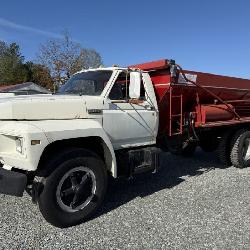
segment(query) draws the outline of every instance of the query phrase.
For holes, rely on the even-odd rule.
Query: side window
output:
[[[130,99],[129,94],[130,75],[126,72],[121,72],[118,77],[111,90],[109,95],[109,99],[112,100],[126,100]],[[141,100],[145,100],[145,89],[142,80],[141,81],[140,98]]]
[[[127,100],[128,98],[128,90],[130,79],[129,74],[128,74],[125,72],[121,72],[116,80],[116,81],[113,86],[110,92],[109,97],[112,100]]]

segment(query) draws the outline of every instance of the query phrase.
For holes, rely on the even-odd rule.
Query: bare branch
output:
[[[49,68],[52,75],[56,82],[62,83],[71,75],[80,70],[84,68],[98,67],[102,64],[102,60],[100,54],[93,49],[82,48],[80,44],[72,40],[68,32],[66,30],[63,34],[63,39],[55,39],[49,40],[44,44],[41,45],[38,57],[38,61],[42,64],[46,65]]]

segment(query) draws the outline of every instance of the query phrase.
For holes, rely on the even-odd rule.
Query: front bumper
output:
[[[0,168],[0,193],[10,195],[22,197],[27,183],[27,176],[24,174],[18,172],[10,171],[12,170],[7,170],[1,167]]]

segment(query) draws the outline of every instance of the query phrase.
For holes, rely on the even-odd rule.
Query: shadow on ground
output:
[[[185,180],[194,176],[197,176],[209,171],[213,170],[216,168],[226,168],[220,164],[215,154],[213,153],[205,153],[201,150],[197,150],[194,156],[190,158],[186,158],[179,156],[175,156],[168,153],[162,153],[161,158],[161,168],[159,172],[155,174],[142,174],[138,175],[131,180],[121,179],[114,179],[110,178],[107,195],[101,210],[97,213],[95,217],[101,216],[103,214],[107,213],[128,202],[138,197],[143,197],[147,196],[164,189],[169,189],[176,186],[185,181]]]

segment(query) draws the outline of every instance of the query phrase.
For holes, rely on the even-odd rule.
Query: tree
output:
[[[4,54],[5,54],[7,49],[8,49],[8,45],[3,41],[0,41],[0,58],[2,58]]]
[[[102,60],[100,54],[94,50],[90,49],[82,48],[80,44],[72,40],[67,32],[65,32],[62,39],[55,39],[49,40],[44,44],[40,45],[40,50],[38,56],[38,61],[42,64],[47,66],[51,73],[54,80],[58,83],[62,83],[69,78],[69,76],[82,69],[85,69],[91,67],[97,67],[102,64]]]
[[[0,84],[15,84],[19,83],[24,82],[27,80],[27,72],[25,67],[24,66],[23,61],[24,63],[24,58],[21,54],[20,52],[20,48],[16,43],[12,43],[9,45],[2,41],[0,43]]]
[[[49,70],[46,66],[40,64],[36,64],[30,61],[28,62],[26,62],[25,65],[27,72],[27,80],[35,83],[45,88],[52,90],[54,89],[54,83]]]
[[[20,47],[15,43],[11,43],[9,46],[5,41],[0,41],[0,84],[8,85],[9,84],[15,84],[22,83],[27,81],[31,81],[44,87],[52,90],[54,87],[54,83],[52,78],[50,74],[50,70],[45,66],[40,64],[36,64],[32,62],[28,62],[24,63],[24,58],[20,52]]]

